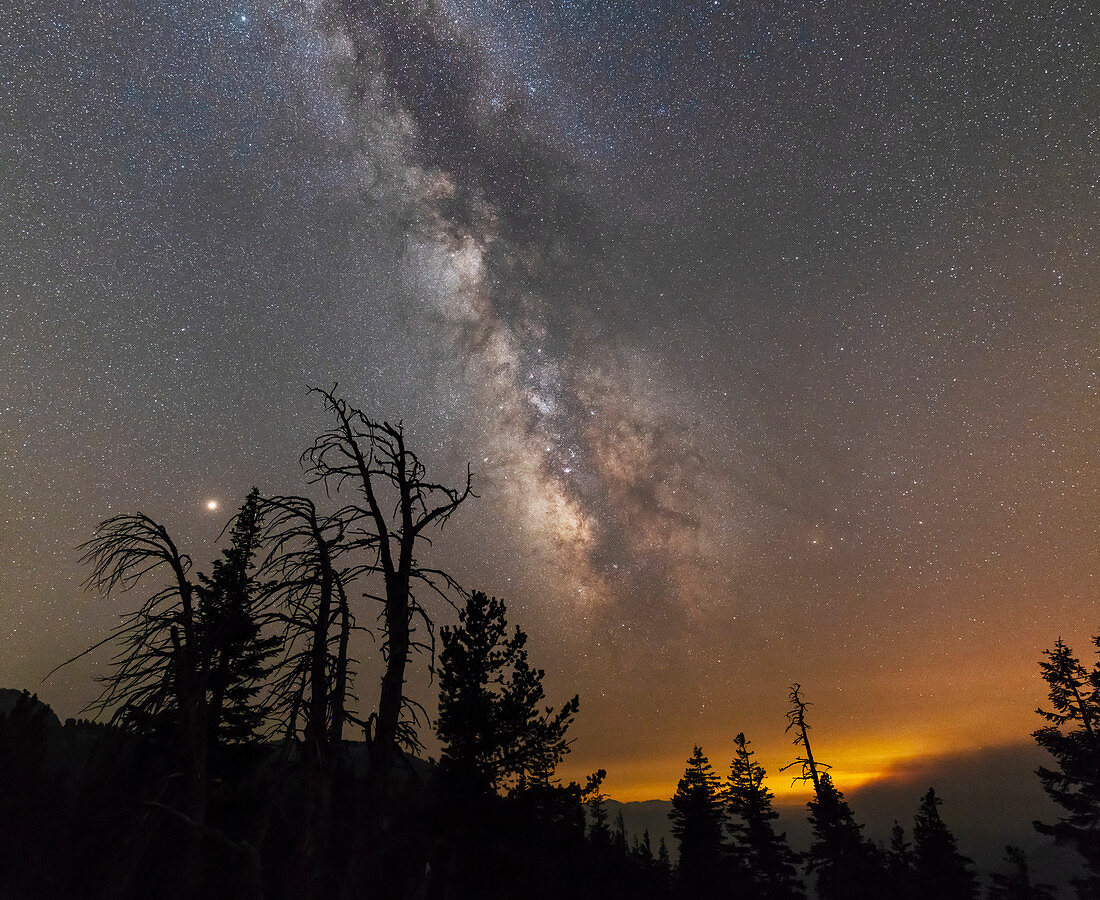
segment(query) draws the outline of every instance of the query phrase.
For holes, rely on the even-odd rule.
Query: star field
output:
[[[461,582],[505,597],[559,694],[581,693],[576,767],[606,766],[618,796],[655,796],[691,745],[747,732],[770,769],[788,760],[781,713],[789,680],[801,681],[818,705],[820,742],[840,773],[883,771],[901,760],[1022,740],[1041,692],[1034,660],[1060,634],[1082,645],[1098,611],[1100,500],[1100,132],[1100,13],[1091,2],[961,4],[464,2],[143,4],[23,4],[0,18],[8,60],[0,70],[0,449],[3,453],[0,685],[26,686],[108,629],[125,603],[84,596],[75,549],[101,517],[136,508],[162,519],[201,560],[213,555],[222,520],[254,483],[264,492],[301,490],[296,457],[323,422],[304,387],[334,382],[373,415],[404,419],[418,448],[443,477],[473,464],[479,495],[434,549]],[[69,716],[95,693],[93,660],[58,675],[39,693]]]

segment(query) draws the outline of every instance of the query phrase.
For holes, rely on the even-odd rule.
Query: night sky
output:
[[[38,685],[49,668],[103,636],[133,599],[85,595],[76,547],[103,516],[140,509],[163,521],[206,568],[226,517],[254,484],[267,493],[304,490],[297,455],[328,422],[306,386],[332,384],[376,418],[402,419],[435,477],[457,483],[471,462],[478,492],[436,541],[431,558],[467,586],[505,597],[557,699],[582,696],[568,775],[607,767],[609,793],[622,799],[669,796],[695,741],[724,769],[733,735],[744,729],[772,772],[795,756],[784,733],[787,685],[797,679],[811,700],[816,750],[844,790],[929,759],[1026,742],[1045,694],[1035,663],[1060,634],[1083,653],[1100,614],[1100,14],[1096,2],[708,2],[594,3],[504,0],[364,3],[15,2],[0,13],[0,686],[33,688],[65,717],[93,698],[108,655],[86,659]],[[358,693],[374,697],[369,667]]]

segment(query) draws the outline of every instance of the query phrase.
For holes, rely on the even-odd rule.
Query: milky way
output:
[[[222,514],[250,488],[294,490],[297,454],[323,422],[304,387],[335,382],[373,414],[403,419],[432,466],[457,478],[470,461],[479,494],[434,550],[463,583],[505,596],[560,694],[581,692],[576,765],[605,765],[624,794],[663,789],[693,741],[721,742],[746,729],[772,768],[785,761],[782,711],[787,681],[800,679],[818,702],[822,742],[855,778],[908,758],[1022,739],[1041,694],[1033,660],[1059,634],[1084,636],[1098,610],[1100,316],[1098,11],[1090,2],[981,4],[626,3],[132,4],[23,4],[0,20],[7,56],[0,99],[0,185],[4,195],[0,415],[4,470],[1,683],[26,686],[107,628],[123,604],[82,595],[75,548],[101,516],[137,507],[160,517],[202,556],[213,552]],[[56,677],[41,693],[70,715],[94,693],[93,664]]]

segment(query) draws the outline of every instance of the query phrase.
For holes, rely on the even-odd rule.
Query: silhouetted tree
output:
[[[665,886],[671,882],[672,872],[672,867],[670,853],[665,838],[662,836],[659,841],[658,850],[656,860],[656,866],[659,878]]]
[[[977,888],[975,876],[970,869],[971,861],[959,853],[956,840],[940,816],[938,808],[943,802],[936,796],[934,788],[930,788],[921,800],[914,822],[914,859],[917,885],[920,896],[942,898],[946,900],[968,900],[977,896]]]
[[[181,814],[190,825],[184,855],[181,894],[200,890],[203,831],[206,827],[208,796],[209,711],[203,648],[193,585],[188,576],[192,563],[190,557],[181,553],[165,528],[143,513],[118,515],[102,522],[85,546],[82,559],[92,570],[84,585],[103,594],[134,589],[148,574],[167,569],[166,585],[141,600],[137,610],[124,616],[108,639],[118,646],[110,674],[101,679],[106,687],[92,707],[101,713],[112,709],[111,724],[168,743],[179,761],[183,776]]]
[[[853,897],[878,897],[881,891],[881,877],[875,848],[865,837],[842,793],[836,789],[829,774],[820,774],[818,791],[808,805],[810,822],[814,839],[807,854],[807,872],[814,874],[817,894],[821,900],[846,900]]]
[[[600,847],[609,847],[611,840],[611,834],[608,825],[608,815],[606,807],[606,797],[602,791],[602,784],[606,776],[606,770],[601,768],[591,775],[587,776],[587,781],[584,793],[587,798],[588,813],[590,821],[589,832],[589,837],[592,843]]]
[[[882,874],[876,849],[865,837],[842,793],[836,789],[827,770],[830,766],[814,759],[808,733],[810,728],[805,715],[810,704],[801,696],[801,685],[794,683],[790,692],[787,731],[795,731],[794,745],[803,747],[803,755],[780,770],[784,771],[798,764],[801,773],[795,779],[812,782],[815,796],[808,802],[809,818],[814,838],[806,858],[806,871],[815,875],[815,889],[820,900],[846,900],[851,897],[873,898],[881,894]]]
[[[283,629],[283,640],[288,651],[272,690],[277,699],[280,730],[288,737],[296,737],[300,727],[308,754],[323,762],[328,758],[329,748],[341,742],[345,724],[351,719],[347,704],[353,676],[348,644],[355,625],[347,590],[370,566],[369,562],[351,563],[347,558],[356,545],[347,536],[355,517],[345,509],[328,516],[322,515],[308,497],[277,496],[264,500],[264,538],[268,553],[260,568],[267,599]]]
[[[104,594],[135,589],[149,575],[165,573],[165,582],[128,614],[106,639],[85,652],[112,641],[117,648],[103,691],[90,708],[110,715],[110,724],[168,752],[175,765],[145,805],[182,828],[185,835],[178,876],[169,879],[183,896],[195,896],[202,888],[203,844],[211,840],[255,861],[255,849],[209,824],[211,751],[220,739],[238,741],[248,738],[265,715],[265,708],[253,703],[277,643],[262,634],[252,564],[260,529],[258,495],[253,491],[234,521],[230,544],[209,577],[199,575],[197,584],[190,581],[191,558],[180,551],[164,526],[142,513],[116,516],[102,522],[84,548],[82,560],[92,568],[85,585]],[[251,878],[249,891],[258,883]]]
[[[904,828],[895,820],[891,833],[891,840],[886,856],[886,873],[892,896],[898,900],[917,900],[915,861],[912,847],[906,838]]]
[[[990,885],[987,892],[988,900],[1055,900],[1056,893],[1052,886],[1043,884],[1036,884],[1031,881],[1030,870],[1026,855],[1022,849],[1008,844],[1005,848],[1005,861],[1008,867],[1008,872],[993,872],[990,876]]]
[[[1057,843],[1072,846],[1084,858],[1087,874],[1086,879],[1075,882],[1083,896],[1100,896],[1100,662],[1088,671],[1060,638],[1052,650],[1044,651],[1045,660],[1040,662],[1043,679],[1048,683],[1051,711],[1037,710],[1050,723],[1034,732],[1033,736],[1039,745],[1054,757],[1058,769],[1040,767],[1038,774],[1046,793],[1067,812],[1055,824],[1035,822],[1036,830],[1053,837]],[[1091,640],[1100,651],[1100,635]]]
[[[405,672],[411,651],[424,643],[415,638],[414,619],[420,618],[430,635],[432,622],[416,591],[416,585],[444,596],[444,589],[457,587],[447,573],[424,566],[416,557],[416,549],[428,540],[428,529],[441,527],[472,493],[469,468],[464,487],[455,489],[427,480],[425,467],[415,453],[406,446],[404,427],[374,420],[336,395],[334,389],[310,389],[321,396],[336,422],[302,454],[310,479],[336,491],[351,484],[360,499],[348,507],[355,512],[355,527],[363,532],[359,543],[374,553],[373,571],[382,576],[383,594],[371,596],[382,604],[383,654],[385,661],[377,712],[371,721],[371,759],[367,793],[378,802],[398,746],[419,747],[415,731],[416,707],[404,696]],[[412,720],[402,717],[405,710],[411,710]]]
[[[647,869],[651,869],[655,861],[654,856],[650,833],[646,827],[641,838],[635,837],[635,856]]]
[[[628,847],[626,827],[622,811],[617,812],[615,828],[613,832],[613,839],[612,843],[614,848],[624,859],[628,853]]]
[[[569,745],[566,734],[580,706],[576,695],[557,711],[550,707],[544,708],[543,670],[531,668],[526,648],[527,635],[518,627],[508,636],[504,602],[476,590],[465,601],[456,627],[441,629],[439,712],[435,730],[443,744],[441,764],[444,771],[475,790],[494,791],[548,783]]]
[[[815,794],[819,792],[821,775],[831,767],[827,764],[821,763],[814,758],[808,735],[809,725],[806,720],[806,711],[810,703],[804,700],[801,694],[801,685],[794,682],[789,695],[790,709],[787,713],[788,723],[785,733],[795,732],[794,745],[803,747],[804,754],[780,769],[782,773],[795,766],[800,766],[800,774],[794,777],[804,782],[809,781],[814,789]]]
[[[181,722],[206,721],[197,711],[206,698],[201,688],[199,665],[202,656],[193,587],[188,575],[192,565],[190,557],[180,552],[164,527],[142,513],[111,517],[98,525],[94,538],[83,545],[82,562],[92,567],[84,586],[105,596],[117,590],[132,590],[147,574],[166,568],[170,576],[165,585],[141,601],[138,609],[125,615],[109,637],[89,649],[111,642],[118,646],[109,674],[99,679],[105,688],[90,708],[99,713],[111,711],[111,724],[151,738],[179,737],[184,728]]]
[[[254,560],[259,548],[262,530],[259,491],[253,488],[232,523],[229,546],[215,563],[210,576],[199,574],[196,590],[206,684],[211,722],[211,738],[228,743],[238,743],[252,739],[266,722],[269,711],[266,700],[259,695],[274,665],[274,658],[282,645],[278,634],[265,634],[263,629],[266,619],[261,608],[260,587],[255,578]]]
[[[263,622],[253,564],[262,531],[258,491],[253,490],[232,522],[229,546],[214,564],[211,576],[199,574],[195,585],[190,580],[191,558],[180,552],[163,526],[142,514],[115,517],[100,524],[95,537],[85,545],[84,561],[93,567],[86,586],[106,592],[134,588],[143,576],[165,566],[171,575],[166,586],[143,601],[138,610],[127,615],[108,639],[119,646],[103,692],[92,708],[102,712],[111,711],[111,723],[153,739],[185,745],[200,739],[238,741],[250,738],[266,716],[266,707],[255,701],[280,643],[276,636],[261,634]],[[205,758],[196,746],[193,753]]]
[[[784,834],[777,834],[772,823],[778,816],[772,806],[773,794],[764,784],[765,770],[753,760],[754,752],[744,734],[740,732],[735,739],[735,754],[730,767],[725,796],[729,819],[727,826],[734,855],[743,864],[751,896],[763,898],[803,898],[804,894],[797,868],[798,856],[790,849]]]
[[[672,830],[679,842],[679,861],[677,869],[680,886],[689,897],[718,897],[727,890],[727,871],[723,838],[724,813],[720,793],[720,783],[701,747],[695,746],[673,798],[669,817],[672,821]]]
[[[358,576],[369,569],[369,562],[352,563],[348,558],[356,543],[347,537],[355,516],[345,509],[325,517],[308,497],[278,496],[263,501],[264,533],[267,554],[260,568],[272,616],[281,624],[286,656],[270,687],[279,730],[288,741],[302,738],[301,795],[292,854],[290,892],[308,896],[325,891],[322,880],[337,836],[333,799],[339,774],[335,752],[342,740],[344,725],[352,718],[347,706],[354,676],[349,650],[350,635],[355,626],[347,591]]]

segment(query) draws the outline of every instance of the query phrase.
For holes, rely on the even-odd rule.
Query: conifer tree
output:
[[[914,821],[914,857],[917,885],[920,896],[941,898],[945,900],[970,900],[977,896],[976,880],[970,868],[971,861],[959,853],[955,839],[940,816],[938,808],[942,803],[932,787],[923,797]]]
[[[990,876],[990,885],[987,894],[988,900],[1055,900],[1056,893],[1050,885],[1036,884],[1031,881],[1030,870],[1026,855],[1021,848],[1010,845],[1005,848],[1005,860],[1008,866],[1008,872],[993,872]]]
[[[915,881],[915,861],[912,847],[906,837],[904,828],[895,820],[891,833],[891,840],[886,856],[886,873],[891,893],[896,900],[917,900]]]
[[[281,644],[279,636],[262,634],[264,618],[260,609],[260,587],[255,579],[254,560],[259,546],[262,529],[259,492],[254,487],[232,523],[230,545],[214,564],[211,576],[199,575],[196,589],[199,626],[204,657],[211,722],[211,738],[227,742],[240,742],[252,739],[267,717],[267,709],[257,698]]]
[[[608,825],[608,815],[606,807],[606,797],[602,791],[602,783],[606,776],[606,770],[600,769],[588,776],[584,794],[587,798],[588,812],[590,821],[589,832],[589,839],[596,845],[603,847],[609,846],[611,841],[611,834]]]
[[[1075,882],[1083,896],[1100,896],[1100,662],[1088,671],[1060,638],[1052,650],[1043,651],[1046,659],[1040,663],[1043,678],[1048,683],[1051,711],[1037,710],[1050,723],[1034,732],[1033,736],[1039,745],[1054,757],[1058,768],[1039,767],[1038,774],[1046,793],[1067,812],[1055,824],[1035,822],[1036,830],[1055,838],[1055,842],[1073,847],[1083,858],[1087,873],[1086,879]],[[1100,635],[1091,640],[1100,651]]]
[[[819,777],[819,786],[816,794],[808,804],[809,814],[814,840],[807,855],[807,871],[816,874],[815,887],[820,900],[847,900],[854,897],[869,898],[881,896],[881,877],[876,850],[865,837],[842,793],[836,789],[829,774],[823,772]]]
[[[615,828],[613,834],[613,845],[619,855],[625,858],[627,855],[628,844],[625,823],[622,811],[617,812]]]
[[[659,841],[658,850],[656,858],[657,869],[660,877],[666,883],[670,880],[672,872],[671,858],[665,838],[662,836]]]
[[[673,824],[672,830],[679,842],[680,850],[678,869],[679,883],[689,897],[709,897],[720,896],[726,886],[727,868],[724,864],[725,849],[723,839],[724,813],[721,798],[720,783],[701,747],[697,745],[688,761],[684,775],[679,781],[669,816]]]
[[[558,763],[568,751],[567,731],[580,707],[576,695],[557,711],[543,707],[545,696],[542,684],[544,672],[530,666],[526,648],[527,635],[518,627],[508,636],[504,602],[476,591],[469,595],[460,613],[458,626],[441,629],[440,694],[436,733],[444,744],[440,762],[444,771],[473,790],[485,793],[549,782]]]
[[[764,784],[765,770],[752,759],[755,754],[744,734],[740,732],[735,739],[735,754],[730,767],[725,797],[730,818],[727,826],[731,839],[731,850],[744,867],[749,889],[753,896],[763,898],[800,898],[804,896],[796,865],[799,857],[790,849],[784,834],[777,834],[772,823],[778,816],[772,806],[773,794]]]

